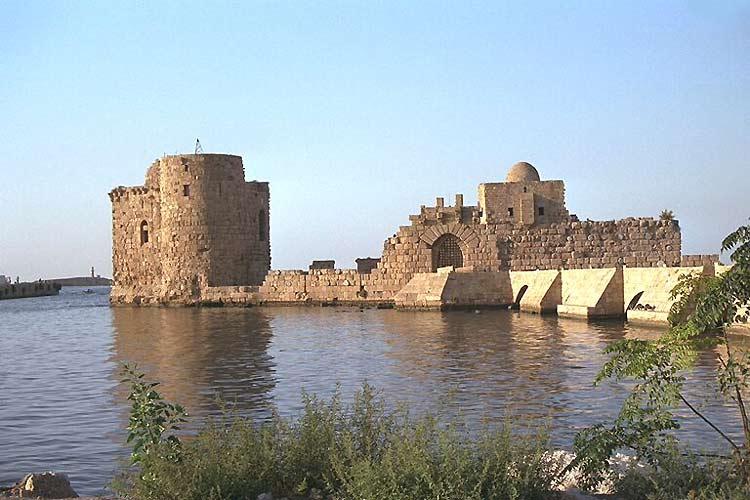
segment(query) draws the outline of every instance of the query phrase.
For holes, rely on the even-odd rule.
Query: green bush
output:
[[[304,396],[304,409],[298,419],[287,419],[276,416],[268,423],[256,424],[245,418],[228,417],[210,422],[193,438],[181,444],[179,457],[159,451],[171,451],[169,441],[159,444],[120,487],[119,493],[130,498],[167,500],[172,499],[255,499],[261,493],[272,492],[275,498],[305,496],[316,489],[327,497],[338,499],[548,499],[558,496],[553,490],[554,477],[559,467],[546,458],[547,440],[543,433],[525,437],[511,435],[507,426],[472,437],[458,425],[442,425],[432,417],[411,418],[404,410],[389,411],[370,386],[364,385],[351,406],[343,406],[338,395],[325,402],[313,396]]]
[[[676,447],[670,447],[659,455],[656,465],[648,467],[635,467],[628,469],[615,485],[616,489],[624,500],[671,500],[676,499],[737,500],[750,498],[750,489],[743,470],[735,460],[715,457],[704,457],[681,453]]]
[[[670,328],[655,340],[625,339],[610,344],[604,351],[611,356],[597,375],[596,384],[607,379],[633,382],[619,413],[612,424],[597,424],[578,433],[574,443],[575,461],[568,467],[579,467],[579,483],[592,489],[607,476],[608,461],[617,450],[629,448],[647,468],[630,470],[617,489],[626,498],[750,498],[750,407],[746,404],[750,385],[750,353],[744,345],[728,334],[728,329],[736,322],[747,322],[747,307],[750,302],[750,226],[743,226],[724,238],[721,251],[731,251],[732,267],[722,274],[711,276],[695,273],[683,275],[670,294],[674,301],[669,314]],[[692,400],[684,389],[686,373],[693,365],[701,349],[722,345],[715,377],[719,394],[732,403],[740,417],[740,425],[731,432],[702,412],[700,401]],[[685,457],[675,450],[689,448],[689,443],[679,443],[673,431],[681,427],[675,408],[689,409],[689,415],[723,440],[725,457],[720,459]],[[742,439],[736,437],[741,431]]]

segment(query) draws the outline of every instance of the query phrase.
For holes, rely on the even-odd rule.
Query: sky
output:
[[[603,220],[659,214],[662,209],[673,209],[682,229],[683,253],[717,253],[723,237],[750,218],[750,1],[419,2],[415,1],[267,2],[45,2],[0,0],[0,274],[36,279],[88,274],[91,266],[101,275],[111,276],[111,207],[107,193],[117,185],[141,185],[148,165],[161,155],[192,151],[197,137],[206,152],[241,154],[248,180],[270,181],[272,268],[306,268],[311,260],[335,258],[339,267],[354,267],[354,258],[382,254],[383,242],[423,206],[463,192],[466,204],[475,204],[478,183],[503,181],[510,165],[521,160],[535,164],[543,179],[565,180],[568,210],[583,219]]]

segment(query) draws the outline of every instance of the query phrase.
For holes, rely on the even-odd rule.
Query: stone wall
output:
[[[719,263],[719,254],[693,254],[691,255],[682,255],[680,265],[683,267],[689,267],[712,266]]]
[[[369,275],[363,275],[352,269],[315,269],[308,272],[300,270],[277,270],[269,272],[259,291],[261,301],[265,302],[316,303],[341,302],[359,302],[378,299],[374,296],[370,297],[367,291],[369,283]]]
[[[143,187],[119,187],[109,193],[112,204],[112,234],[113,282],[110,299],[114,302],[139,302],[147,297],[155,298],[161,294],[162,286],[162,278],[160,254],[161,228],[161,215],[159,194],[158,189]]]
[[[33,282],[8,283],[6,282],[0,283],[0,300],[57,295],[62,286],[58,283],[49,281],[39,281]]]
[[[513,270],[556,269],[580,269],[610,267],[620,264],[633,267],[679,266],[681,247],[680,230],[676,223],[659,221],[648,218],[630,218],[617,221],[594,222],[590,221],[561,223],[524,229],[512,228],[506,236],[505,243],[500,238],[498,242],[504,264]]]
[[[394,297],[395,308],[407,309],[444,310],[458,308],[496,307],[506,306],[512,302],[513,298],[511,282],[508,272],[475,272],[465,268],[454,269],[450,267],[440,269],[435,273],[418,273]]]
[[[556,312],[558,305],[562,304],[562,287],[561,272],[556,270],[542,270],[538,271],[513,271],[509,272],[512,288],[514,304],[522,311],[538,313],[545,313]]]
[[[561,274],[562,288],[562,304],[557,307],[558,316],[590,318],[622,317],[624,313],[623,299],[624,291],[623,270],[620,266],[616,268],[563,270]]]
[[[434,271],[432,264],[432,246],[443,234],[453,234],[459,239],[463,258],[462,266],[472,266],[476,271],[568,269],[586,269],[618,266],[645,267],[676,266],[680,263],[681,241],[680,229],[676,221],[660,221],[649,218],[630,218],[617,221],[575,221],[529,226],[506,224],[481,224],[465,218],[466,210],[459,211],[451,207],[438,207],[431,209],[423,208],[420,215],[411,217],[412,225],[402,226],[396,234],[385,241],[383,255],[372,283],[382,283],[380,290],[387,294],[405,285],[414,274]]]
[[[307,290],[307,272],[300,270],[272,270],[267,275],[259,290],[262,300],[268,302],[304,302],[308,299]]]
[[[672,305],[675,301],[670,297],[671,291],[677,284],[680,278],[687,274],[701,274],[714,275],[713,266],[684,267],[654,268],[627,268],[623,269],[624,283],[623,303],[626,311],[628,320],[640,322],[654,322],[667,323],[668,315]]]
[[[363,286],[360,274],[354,269],[321,269],[310,271],[307,276],[306,286],[308,295],[311,300],[316,302],[337,301],[355,301],[367,299]]]
[[[257,305],[260,301],[259,287],[255,286],[222,286],[218,287],[208,287],[201,290],[200,304],[204,305],[220,305],[249,306]]]

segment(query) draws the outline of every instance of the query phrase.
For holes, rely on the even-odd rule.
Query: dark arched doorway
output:
[[[432,245],[432,271],[435,272],[438,268],[452,266],[455,268],[463,267],[463,253],[461,249],[459,238],[452,234],[446,233],[438,238]]]

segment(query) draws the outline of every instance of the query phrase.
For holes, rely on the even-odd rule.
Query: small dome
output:
[[[521,182],[540,181],[540,177],[538,172],[534,166],[526,162],[518,162],[511,167],[506,177],[506,182]]]

